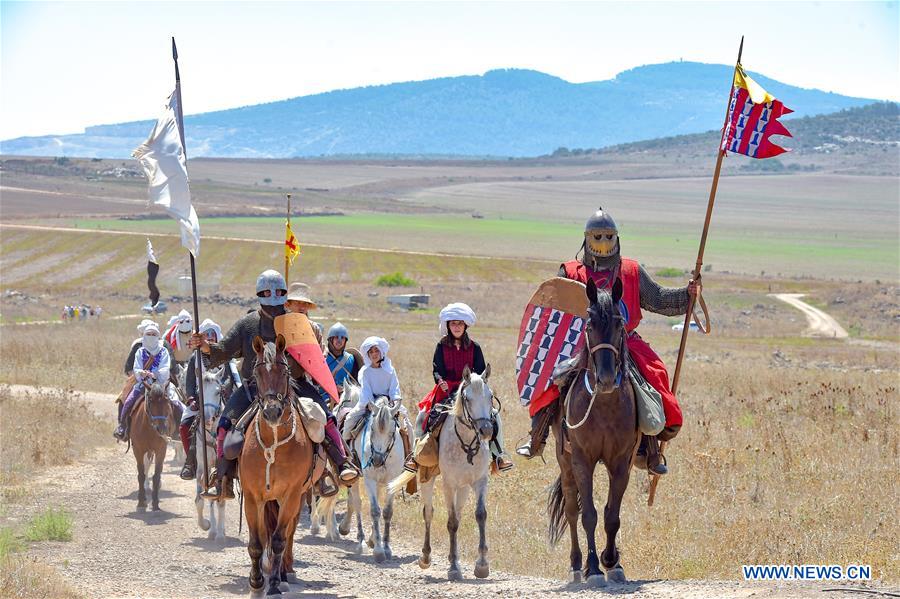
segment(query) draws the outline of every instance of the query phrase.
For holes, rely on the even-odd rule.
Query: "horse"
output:
[[[174,425],[173,409],[163,385],[155,382],[149,389],[145,385],[143,400],[136,404],[132,410],[129,439],[136,462],[138,474],[138,511],[145,511],[147,507],[147,472],[152,462],[155,466],[152,478],[152,497],[151,506],[153,511],[159,511],[159,493],[163,464],[168,444],[168,436]]]
[[[582,555],[578,540],[577,521],[579,511],[587,539],[587,558],[584,573],[589,584],[602,587],[608,582],[623,583],[626,579],[615,540],[620,526],[620,510],[622,499],[629,482],[630,472],[640,438],[637,426],[637,408],[633,391],[626,372],[627,356],[625,321],[618,308],[622,293],[622,283],[617,278],[610,293],[604,290],[598,291],[592,279],[587,282],[586,293],[590,304],[584,332],[585,346],[579,356],[580,367],[569,390],[562,410],[553,425],[556,442],[556,456],[561,471],[548,497],[549,533],[551,543],[557,543],[568,526],[571,540],[569,581],[582,581]],[[602,462],[609,476],[608,498],[604,511],[606,546],[598,559],[595,542],[595,530],[598,518],[593,498],[593,477],[596,465]],[[566,436],[572,453],[566,451]]]
[[[249,534],[248,552],[251,560],[249,582],[252,592],[261,591],[265,582],[261,566],[264,551],[268,552],[272,563],[267,594],[278,594],[287,589],[287,574],[293,571],[293,541],[303,495],[312,483],[314,449],[294,405],[296,400],[285,355],[285,338],[278,334],[275,344],[266,343],[258,335],[253,342],[255,357],[253,375],[257,389],[255,400],[260,408],[249,425],[239,461],[239,469]]]
[[[390,398],[380,397],[369,407],[372,413],[362,431],[353,442],[353,449],[360,457],[367,494],[369,499],[372,531],[367,543],[372,547],[375,561],[380,563],[393,556],[390,544],[390,531],[393,512],[393,501],[395,492],[387,488],[389,483],[402,473],[405,459],[398,420],[401,404],[391,402]],[[356,553],[362,553],[366,542],[362,524],[361,507],[361,493],[358,482],[350,488],[347,513],[356,512],[357,528],[357,540]],[[384,528],[383,537],[379,521],[383,518]]]
[[[349,500],[342,521],[338,527],[335,514],[335,508],[340,494],[323,497],[318,495],[314,485],[306,500],[310,506],[310,534],[319,535],[320,527],[324,522],[326,532],[325,539],[331,542],[339,541],[341,535],[349,534],[353,511]],[[339,402],[335,406],[333,411],[340,427],[349,412],[358,403],[361,393],[361,389],[359,385],[348,379],[344,384]],[[354,486],[359,483],[355,481]]]
[[[458,560],[457,535],[461,514],[471,490],[476,494],[475,518],[479,529],[479,555],[475,563],[474,574],[477,578],[486,578],[490,572],[486,534],[487,508],[487,488],[492,458],[488,443],[494,434],[491,416],[494,396],[488,384],[491,368],[487,365],[482,376],[472,372],[468,367],[464,368],[462,379],[439,435],[439,464],[448,515],[447,527],[450,537],[448,580],[455,581],[463,579]],[[423,548],[417,564],[425,570],[431,565],[431,524],[434,512],[433,499],[436,477],[420,484],[424,507],[425,534]],[[390,483],[388,492],[397,492],[416,475],[406,472]]]
[[[222,390],[224,386],[220,381],[223,367],[213,370],[204,370],[202,378],[204,404],[202,421],[199,413],[194,426],[195,446],[199,449],[204,448],[206,455],[206,464],[216,464],[216,439],[215,434],[217,421],[221,410]],[[225,499],[203,499],[202,494],[206,489],[208,481],[204,480],[203,463],[202,453],[197,458],[195,506],[197,513],[197,523],[201,530],[208,531],[208,539],[215,539],[216,543],[224,544],[226,539],[224,529],[225,507],[227,503]],[[204,518],[204,500],[208,504],[209,519]]]

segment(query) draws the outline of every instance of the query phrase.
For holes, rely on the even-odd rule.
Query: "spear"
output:
[[[693,274],[693,281],[700,281],[704,254],[722,163],[725,156],[725,151],[720,140],[715,168],[696,262]],[[673,394],[677,393],[678,386],[690,325],[698,297],[705,313],[705,305],[699,293],[695,296],[690,296],[683,327],[675,370],[671,382],[671,390]],[[652,475],[649,491],[648,502],[649,507],[653,505],[660,475]],[[722,131],[723,139],[726,131],[731,97],[729,90],[729,101],[726,108]],[[735,70],[740,66],[744,39],[742,35]],[[660,455],[664,452],[667,442],[663,441],[660,445]],[[732,75],[730,91],[734,84],[734,75]],[[708,316],[704,332],[708,332]]]
[[[205,426],[204,393],[202,381],[203,368],[201,351],[198,347],[195,351],[195,377],[198,381],[197,388],[199,399],[198,414],[200,430],[204,431],[203,442],[196,443],[195,451],[202,456],[203,473],[202,482],[204,491],[208,491],[208,477],[209,469],[206,449]],[[177,106],[176,115],[181,142],[185,155],[185,163],[187,159],[183,121],[183,116],[177,48],[174,37],[172,37],[172,53],[175,70]],[[189,252],[191,274],[194,332],[199,334],[199,316],[195,258],[193,252]]]

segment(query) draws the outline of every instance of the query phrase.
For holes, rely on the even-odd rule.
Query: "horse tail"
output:
[[[388,494],[396,494],[406,488],[407,483],[414,479],[418,474],[404,470],[403,473],[391,481],[388,485]]]
[[[562,537],[568,526],[568,521],[565,515],[566,502],[562,486],[561,476],[558,476],[551,488],[548,495],[547,507],[547,511],[549,519],[548,530],[548,535],[551,546],[555,546]]]

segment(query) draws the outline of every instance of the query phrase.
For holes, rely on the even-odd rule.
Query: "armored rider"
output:
[[[668,471],[658,452],[658,440],[668,441],[676,436],[682,425],[682,412],[674,395],[670,389],[668,376],[664,363],[636,331],[642,317],[642,309],[668,316],[685,315],[690,301],[702,288],[699,278],[680,288],[665,288],[656,283],[637,261],[621,256],[618,229],[610,214],[600,209],[589,218],[585,226],[581,257],[564,263],[559,268],[558,276],[586,283],[589,278],[593,279],[599,289],[610,289],[616,278],[621,279],[624,290],[619,308],[626,320],[627,348],[641,375],[662,395],[666,426],[657,437],[643,437],[638,452],[638,465],[645,461],[649,472],[663,475]],[[530,458],[541,454],[561,396],[565,397],[571,378],[564,375],[557,380],[562,382],[562,388],[552,385],[529,405],[532,424],[530,439],[516,450],[519,455]]]

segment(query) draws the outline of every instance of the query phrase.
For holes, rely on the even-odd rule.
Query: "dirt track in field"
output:
[[[806,294],[788,293],[771,294],[771,296],[792,306],[803,312],[807,319],[809,326],[807,330],[804,334],[811,337],[820,337],[827,338],[844,339],[848,337],[847,331],[832,317],[823,311],[801,300]]]
[[[90,597],[249,597],[247,578],[250,562],[246,551],[247,531],[237,535],[237,503],[229,503],[226,519],[227,542],[220,547],[196,526],[192,483],[178,479],[179,466],[168,461],[164,467],[160,512],[136,512],[136,481],[134,459],[122,446],[102,448],[84,462],[48,471],[35,480],[29,505],[10,506],[11,518],[23,517],[48,505],[65,507],[74,514],[73,541],[33,544],[29,554],[58,569],[74,588]],[[541,597],[599,592],[584,585],[568,585],[561,581],[493,572],[488,580],[474,580],[471,564],[462,563],[466,580],[456,583],[446,582],[446,556],[434,555],[431,570],[421,570],[416,563],[420,537],[396,539],[393,558],[382,565],[375,564],[371,554],[354,555],[354,542],[345,539],[333,544],[309,534],[308,518],[303,518],[295,539],[295,566],[297,573],[284,597]],[[859,596],[857,591],[835,585],[784,583],[749,583],[741,581],[677,581],[653,580],[606,587],[605,592],[654,598],[785,597],[817,597],[828,587],[828,597]],[[78,394],[112,423],[114,415],[112,396],[98,393]],[[502,548],[499,540],[490,538],[490,522],[488,532],[493,551],[510,551],[516,548]],[[445,535],[443,523],[436,521],[435,535]],[[399,504],[398,509],[418,509],[418,504]],[[30,387],[12,386],[12,391],[22,393]],[[868,587],[864,592],[881,594]]]

